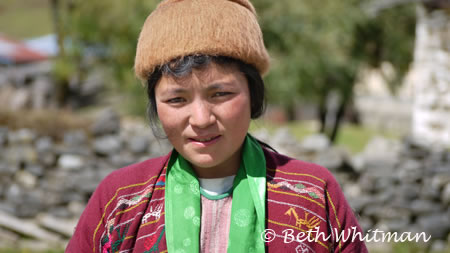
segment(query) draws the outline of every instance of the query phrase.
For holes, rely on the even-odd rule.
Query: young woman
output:
[[[66,252],[250,252],[368,252],[363,243],[356,234],[362,231],[337,182],[327,169],[278,154],[247,133],[251,119],[261,116],[264,106],[264,84],[261,76],[268,70],[269,60],[253,6],[246,0],[165,0],[147,17],[138,42],[135,66],[136,75],[146,82],[149,99],[149,112],[154,132],[158,132],[158,121],[174,148],[171,153],[117,170],[102,181],[88,203]]]

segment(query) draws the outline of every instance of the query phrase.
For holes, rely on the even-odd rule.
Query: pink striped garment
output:
[[[201,195],[202,216],[201,219],[200,246],[201,253],[226,253],[227,250],[230,223],[232,200],[232,196],[230,195],[220,199],[213,200]]]

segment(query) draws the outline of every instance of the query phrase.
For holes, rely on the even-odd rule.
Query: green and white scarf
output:
[[[227,252],[265,252],[264,243],[261,236],[265,228],[266,168],[265,158],[262,149],[257,141],[248,134],[243,144],[241,165],[233,182],[231,218]],[[169,161],[167,172],[165,195],[165,218],[167,247],[169,253],[184,253],[199,252],[201,212],[201,202],[199,182],[193,170],[188,162],[174,150]]]

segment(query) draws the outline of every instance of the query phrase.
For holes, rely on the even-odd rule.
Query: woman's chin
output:
[[[196,157],[192,159],[189,159],[193,167],[201,168],[208,169],[206,168],[211,168],[217,165],[217,161],[215,160],[211,157]]]

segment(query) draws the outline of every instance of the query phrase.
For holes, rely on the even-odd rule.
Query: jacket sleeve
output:
[[[363,239],[364,235],[355,215],[347,201],[336,179],[329,173],[330,177],[327,183],[325,190],[327,205],[327,211],[330,228],[332,230],[333,240],[334,252],[341,252],[345,253],[350,252],[358,252],[363,253],[368,252]]]
[[[95,191],[88,202],[88,203],[80,218],[76,227],[74,233],[67,246],[65,252],[68,253],[78,253],[82,252],[89,253],[101,252],[101,249],[99,249],[102,235],[104,231],[105,224],[103,214],[104,208],[102,202],[102,195],[104,198],[105,194],[101,183]]]

